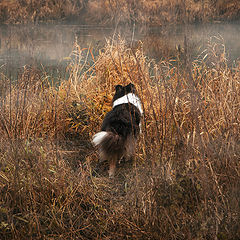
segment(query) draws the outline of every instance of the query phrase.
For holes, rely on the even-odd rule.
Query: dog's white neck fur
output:
[[[134,94],[132,93],[127,93],[129,94],[125,95],[122,97],[118,99],[113,102],[113,108],[119,105],[129,103],[133,104],[136,108],[137,107],[141,114],[143,114],[143,112],[140,99]]]

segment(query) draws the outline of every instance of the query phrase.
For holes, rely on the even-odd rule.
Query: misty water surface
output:
[[[26,65],[33,65],[42,68],[47,72],[54,75],[57,72],[65,72],[66,65],[70,62],[69,57],[73,49],[74,42],[77,42],[81,48],[92,48],[93,54],[97,55],[99,49],[103,47],[107,38],[117,38],[118,34],[127,41],[128,44],[134,46],[140,39],[143,43],[143,48],[146,54],[151,58],[160,59],[172,51],[173,53],[176,49],[176,46],[184,47],[184,36],[187,36],[191,47],[192,55],[197,56],[205,47],[210,37],[216,36],[222,40],[226,47],[228,59],[235,60],[240,56],[240,21],[229,23],[221,23],[203,24],[184,26],[174,26],[162,28],[161,27],[149,28],[141,26],[135,27],[126,27],[108,28],[97,26],[75,25],[28,25],[0,26],[0,71],[9,77],[13,77]]]

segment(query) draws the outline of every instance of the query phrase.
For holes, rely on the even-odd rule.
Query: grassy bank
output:
[[[119,23],[134,23],[152,25],[158,25],[173,24],[187,22],[197,22],[217,20],[229,20],[239,18],[240,10],[240,4],[238,0],[230,0],[226,1],[222,0],[175,0],[170,3],[166,0],[154,0],[148,1],[144,0],[136,1],[123,0],[119,1],[115,0],[66,0],[62,1],[46,0],[47,1],[27,0],[20,1],[14,0],[3,0],[0,4],[0,22],[7,23],[21,23],[57,20],[78,20],[88,24],[100,24],[107,25]]]
[[[239,229],[240,155],[240,117],[239,113],[240,97],[240,66],[228,68],[223,43],[216,41],[210,42],[205,54],[190,63],[186,44],[184,55],[173,61],[163,61],[158,64],[145,57],[140,46],[136,50],[129,49],[121,39],[113,42],[109,41],[94,62],[93,66],[88,66],[83,58],[85,51],[91,56],[90,50],[83,50],[76,44],[68,70],[70,74],[69,80],[63,80],[57,89],[49,84],[48,76],[35,69],[25,69],[14,84],[1,74],[0,157],[0,239],[222,239],[238,239],[240,235]],[[107,172],[103,165],[98,163],[98,157],[90,143],[91,136],[98,131],[103,116],[110,108],[115,84],[126,84],[130,82],[134,83],[143,102],[144,113],[143,132],[138,145],[134,164],[120,163],[116,178],[111,181],[107,176]]]

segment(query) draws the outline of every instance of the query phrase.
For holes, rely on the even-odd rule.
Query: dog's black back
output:
[[[140,131],[139,123],[140,125],[141,114],[140,112],[134,105],[130,104],[122,104],[117,106],[113,109],[113,110],[107,113],[103,121],[101,129],[103,131],[109,131],[117,134],[125,138],[129,135],[134,135],[136,138]]]

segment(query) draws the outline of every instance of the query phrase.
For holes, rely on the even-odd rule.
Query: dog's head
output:
[[[118,85],[115,86],[115,91],[116,91],[114,96],[113,98],[113,102],[119,98],[120,98],[128,94],[129,93],[134,93],[134,94],[136,93],[136,89],[134,85],[134,84],[131,83],[126,86]]]

